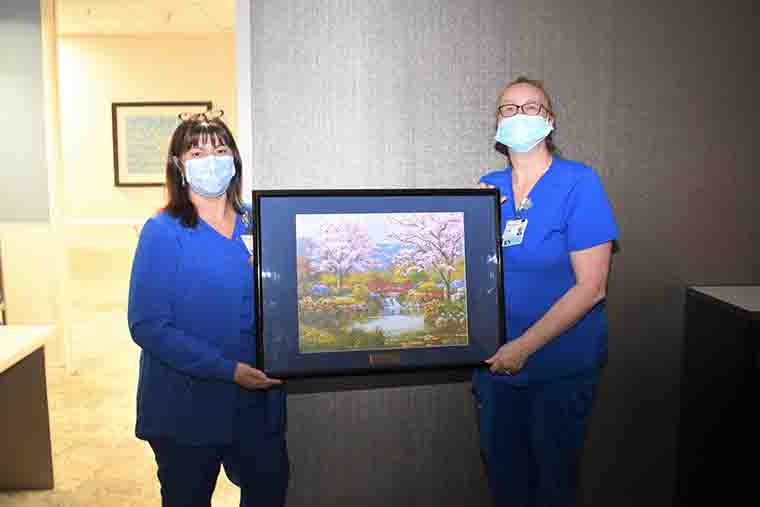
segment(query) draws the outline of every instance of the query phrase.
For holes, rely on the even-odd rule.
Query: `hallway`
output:
[[[160,505],[160,495],[153,456],[148,445],[134,437],[135,399],[139,349],[129,337],[125,311],[99,312],[94,319],[72,329],[73,367],[69,375],[61,368],[48,368],[48,391],[54,459],[55,490],[48,491],[0,492],[0,507],[143,507],[156,507]],[[239,492],[221,472],[214,498],[214,507],[238,506]]]

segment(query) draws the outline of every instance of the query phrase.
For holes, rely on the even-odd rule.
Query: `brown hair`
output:
[[[187,227],[195,227],[198,222],[198,212],[191,200],[180,167],[184,168],[181,158],[182,154],[193,148],[210,142],[214,146],[224,145],[232,150],[235,169],[235,173],[226,192],[227,198],[237,213],[243,214],[241,195],[242,163],[239,151],[233,136],[226,124],[219,118],[207,120],[201,116],[183,121],[175,130],[170,141],[166,165],[166,176],[167,204],[162,209],[173,217],[180,218],[181,223]]]
[[[561,156],[560,150],[554,141],[553,136],[557,128],[556,117],[551,97],[545,87],[543,81],[529,78],[525,76],[519,76],[504,87],[499,95],[497,102],[497,119],[498,117],[498,107],[505,92],[512,86],[519,84],[527,84],[541,91],[546,101],[546,105],[554,121],[554,130],[546,137],[545,141],[547,148],[552,155]],[[511,165],[511,160],[508,152],[505,148],[503,152],[507,157]]]

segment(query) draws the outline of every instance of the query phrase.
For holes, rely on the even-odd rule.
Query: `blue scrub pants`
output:
[[[149,442],[154,452],[158,468],[158,476],[161,488],[162,507],[210,507],[212,494],[222,465],[228,478],[241,489],[240,507],[284,507],[289,478],[289,462],[284,431],[273,431],[269,422],[260,412],[261,406],[254,405],[241,408],[238,414],[233,442],[229,445],[219,446],[195,446],[180,444],[168,438],[150,439]]]
[[[592,408],[598,377],[597,373],[538,384],[518,385],[496,379],[486,370],[477,370],[473,380],[473,391],[477,402],[481,449],[487,472],[489,485],[495,506],[524,507],[575,507],[577,503],[578,465],[585,438],[588,418]]]

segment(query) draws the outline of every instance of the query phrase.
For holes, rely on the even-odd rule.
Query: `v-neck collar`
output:
[[[524,197],[524,199],[530,199],[540,184],[543,186],[547,183],[541,183],[548,180],[552,176],[548,174],[556,172],[553,168],[555,164],[556,157],[553,156],[551,161],[548,167],[535,183],[528,193]],[[512,175],[515,168],[510,167],[507,175],[509,196],[509,200],[512,206],[513,216],[517,216],[518,212],[518,203],[515,202],[513,180]],[[527,209],[522,211],[523,213],[528,210]]]
[[[202,224],[214,234],[220,238],[227,241],[234,241],[240,234],[239,229],[241,226],[241,219],[239,214],[235,212],[235,221],[231,237],[228,237],[224,235],[199,216],[198,217],[199,223]]]

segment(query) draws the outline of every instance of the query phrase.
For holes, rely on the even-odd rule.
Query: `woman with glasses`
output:
[[[241,506],[284,506],[289,470],[285,438],[285,394],[276,381],[255,368],[255,346],[251,251],[251,212],[241,201],[241,158],[234,139],[218,111],[194,115],[180,115],[181,121],[171,139],[166,162],[166,185],[168,201],[162,210],[144,223],[135,254],[129,288],[128,319],[132,339],[141,347],[137,405],[136,437],[148,441],[156,457],[163,507],[209,507],[221,465],[232,482],[241,487]]]
[[[576,503],[579,458],[599,376],[607,355],[606,285],[611,262],[612,244],[619,234],[612,209],[597,173],[590,166],[561,158],[552,137],[557,121],[550,99],[541,82],[521,77],[508,84],[498,99],[496,141],[507,150],[508,168],[483,175],[480,186],[499,188],[502,198],[502,243],[507,331],[507,341],[473,377],[473,390],[478,403],[481,446],[495,505],[542,507],[573,507]]]

